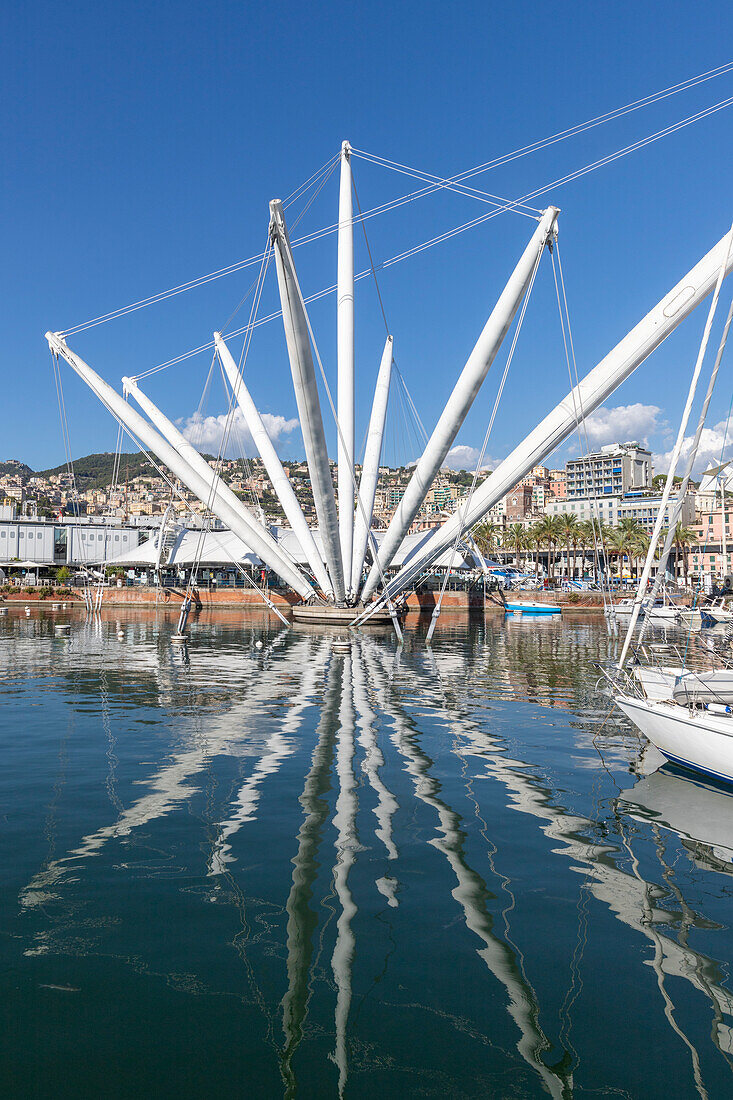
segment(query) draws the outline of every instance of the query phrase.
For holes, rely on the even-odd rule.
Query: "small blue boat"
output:
[[[510,602],[508,600],[505,604],[506,611],[512,613],[520,612],[530,615],[553,615],[561,613],[561,607],[558,605],[528,601],[518,602],[514,601]]]

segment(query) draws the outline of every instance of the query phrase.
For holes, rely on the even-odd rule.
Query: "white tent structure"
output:
[[[190,568],[195,565],[206,567],[226,565],[236,565],[262,567],[263,561],[231,531],[215,531],[179,530],[171,547],[166,547],[163,556],[159,546],[160,532],[137,547],[118,557],[109,561],[108,565],[113,568]]]
[[[237,497],[141,389],[138,378],[124,379],[125,392],[143,409],[143,417],[68,346],[65,333],[46,333],[53,356],[63,358],[108,408],[124,428],[174,473],[232,533],[232,559],[244,560],[251,555],[281,576],[303,599],[354,610],[354,622],[362,622],[414,586],[427,569],[467,566],[460,550],[461,540],[516,483],[557,448],[644,360],[712,290],[721,267],[727,276],[733,266],[733,256],[727,256],[727,233],[575,387],[486,479],[477,479],[469,495],[439,529],[413,536],[409,532],[521,306],[520,323],[542,256],[556,241],[558,208],[551,206],[530,216],[534,229],[485,323],[418,460],[387,530],[379,534],[371,530],[392,365],[392,336],[387,339],[376,381],[361,479],[356,483],[354,439],[354,275],[351,147],[346,141],[341,148],[337,262],[337,395],[332,401],[296,269],[282,202],[270,202],[269,245],[263,257],[262,280],[269,255],[274,256],[284,333],[317,519],[317,529],[310,530],[223,335],[214,333],[214,345],[232,390],[232,409],[239,406],[291,526],[277,538]],[[331,477],[320,391],[325,388],[336,423],[338,446],[337,492]],[[214,560],[218,533],[181,542],[180,554],[193,554],[195,560]]]
[[[158,532],[145,542],[107,563],[112,568],[190,568],[197,564],[205,568],[219,566],[230,567],[238,565],[260,568],[267,564],[238,537],[229,531],[203,531],[179,529],[170,545],[162,545],[165,541],[163,534]],[[307,565],[307,559],[292,530],[288,528],[273,528],[273,534],[278,545],[296,566]],[[465,549],[453,555],[448,550],[435,561],[433,569],[473,570],[476,566],[472,553]],[[420,549],[430,532],[422,532],[406,536],[395,559],[395,565],[401,566]],[[311,532],[320,553],[322,545],[319,530]],[[378,544],[385,531],[374,532]],[[499,564],[488,562],[489,567],[500,568]]]

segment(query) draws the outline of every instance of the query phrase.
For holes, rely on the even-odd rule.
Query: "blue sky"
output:
[[[733,13],[728,4],[653,3],[407,3],[394,4],[89,3],[4,5],[0,76],[4,111],[2,187],[3,416],[0,458],[18,457],[38,469],[64,460],[49,354],[42,337],[261,251],[266,238],[268,199],[290,193],[349,139],[356,148],[448,176],[731,60]],[[588,371],[726,231],[732,219],[732,108],[536,200],[558,205],[563,259],[580,372]],[[398,364],[425,426],[430,430],[507,276],[533,230],[532,221],[506,214],[385,271],[379,278]],[[204,343],[226,322],[254,278],[252,268],[76,336],[68,342],[112,383]],[[503,196],[518,197],[733,93],[731,74],[478,177],[474,185]],[[489,447],[491,459],[501,458],[568,389],[549,264],[543,261]],[[592,425],[593,442],[642,436],[660,453],[670,448],[705,317],[700,309],[616,394]],[[286,456],[301,451],[281,322],[257,329],[246,366],[251,390],[280,432],[279,446]],[[440,193],[368,222],[372,254],[380,261],[475,216],[486,208],[470,198]],[[384,331],[373,286],[364,280],[357,289],[357,437],[364,432]],[[74,454],[115,449],[116,426],[66,367],[64,382]],[[169,415],[184,422],[199,408],[211,360],[206,353],[151,378],[147,391]],[[363,207],[412,191],[410,179],[357,159],[353,169]],[[295,252],[302,284],[308,294],[335,282],[335,236]],[[456,442],[469,449],[481,445],[503,360],[500,356]],[[391,402],[386,459],[397,463],[416,457],[415,432],[397,398]],[[332,295],[312,306],[313,324],[329,378],[335,378],[335,315]],[[338,181],[332,177],[298,227],[306,233],[334,221]],[[723,373],[709,422],[723,424],[731,398],[731,371]],[[201,411],[215,418],[225,408],[221,387],[214,378]],[[272,271],[263,296],[263,312],[276,306]],[[357,236],[357,268],[367,264],[363,240]],[[720,428],[707,442],[710,455],[720,445]],[[247,322],[247,302],[231,325]]]

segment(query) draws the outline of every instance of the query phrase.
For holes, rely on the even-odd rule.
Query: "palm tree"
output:
[[[472,534],[473,539],[481,554],[486,557],[491,556],[492,551],[496,549],[499,539],[499,529],[497,525],[487,520],[480,523],[473,529]]]
[[[687,551],[697,540],[696,532],[689,528],[678,522],[675,529],[674,536],[675,553],[676,558],[681,551],[682,557],[684,584],[686,588],[688,584],[688,574]]]
[[[568,578],[572,575],[570,571],[570,549],[571,543],[577,538],[579,525],[577,518],[574,513],[561,513],[556,517],[558,529],[565,542],[566,556],[566,574]]]
[[[633,568],[634,578],[637,574],[636,559],[642,552],[646,554],[646,549],[640,551],[640,547],[644,545],[644,539],[648,548],[648,537],[642,524],[632,517],[623,517],[618,524],[618,530],[622,532],[626,539],[626,546],[624,553],[628,555],[630,564]]]
[[[537,521],[526,533],[527,545],[534,548],[535,552],[535,578],[537,582],[539,578],[539,554],[541,546],[544,545],[544,539],[541,522]]]
[[[620,526],[615,528],[611,528],[606,534],[604,540],[609,559],[609,565],[615,555],[617,561],[619,580],[621,575],[621,559],[626,555],[630,555],[631,540],[628,532]]]
[[[534,531],[539,545],[543,545],[547,547],[548,551],[548,579],[552,581],[554,574],[554,556],[553,551],[561,535],[560,525],[557,521],[559,517],[552,517],[545,515],[536,525]]]
[[[551,540],[552,550],[552,571],[554,580],[554,571],[557,551],[557,547],[562,543],[565,533],[563,520],[561,516],[553,516],[552,523],[553,536]]]
[[[630,536],[630,548],[631,556],[634,567],[634,576],[636,579],[638,573],[637,562],[637,558],[646,558],[650,542],[650,536],[642,529]]]
[[[508,527],[504,535],[503,542],[504,548],[515,551],[518,569],[521,565],[521,552],[528,546],[528,533],[522,525],[518,523],[514,523]]]
[[[586,552],[589,548],[594,551],[593,560],[597,566],[595,553],[596,547],[600,545],[601,541],[598,522],[594,520],[590,519],[578,523],[575,539],[575,543],[581,552],[581,573],[584,572]]]

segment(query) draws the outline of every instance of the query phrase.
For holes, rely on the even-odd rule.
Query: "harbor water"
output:
[[[597,668],[613,651],[602,619],[442,617],[429,647],[425,624],[408,621],[401,649],[390,630],[363,631],[347,646],[334,646],[335,632],[305,625],[289,629],[257,612],[204,613],[190,620],[188,644],[174,646],[175,613],[115,612],[95,616],[15,608],[0,620],[0,974],[2,1095],[21,1098],[254,1097],[729,1097],[733,1091],[733,793],[664,767],[604,693]]]

